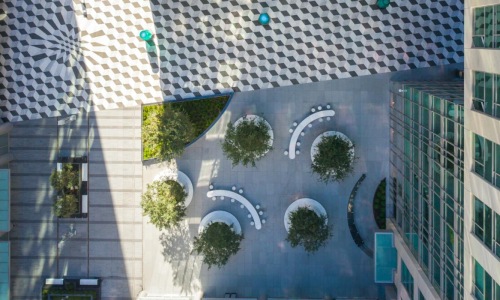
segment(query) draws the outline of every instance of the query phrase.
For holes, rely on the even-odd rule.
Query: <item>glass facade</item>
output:
[[[413,299],[414,285],[414,280],[403,260],[401,260],[401,281],[408,294],[410,299],[412,300]]]
[[[473,294],[474,292],[474,297],[478,300],[500,300],[500,285],[493,280],[492,278],[477,261],[474,260],[474,280],[473,285],[474,289]]]
[[[482,72],[473,72],[473,97],[472,101],[473,105],[472,109],[476,111],[482,112],[488,115],[500,118],[500,75]]]
[[[473,133],[474,151],[474,164],[473,168],[474,172],[490,183],[500,189],[500,145],[496,144],[481,136]]]
[[[392,182],[390,195],[395,207],[394,216],[396,226],[429,279],[443,299],[463,299],[463,223],[464,212],[463,207],[464,198],[463,175],[464,171],[463,156],[464,135],[463,122],[463,82],[407,82],[405,83],[393,83],[392,89],[391,118],[391,170]]]
[[[475,8],[473,14],[474,21],[473,22],[473,47],[480,48],[500,48],[500,4],[495,6],[488,6]]]
[[[473,231],[476,237],[482,241],[488,248],[500,258],[500,215],[495,213],[491,208],[486,205],[481,201],[475,197],[474,200],[474,226]]]

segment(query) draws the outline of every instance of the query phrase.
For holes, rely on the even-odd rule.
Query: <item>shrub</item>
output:
[[[51,186],[60,194],[73,193],[78,190],[79,184],[79,171],[71,164],[63,164],[62,171],[54,170],[51,175],[50,180]]]
[[[326,223],[326,215],[318,216],[315,211],[305,207],[301,207],[290,213],[290,227],[286,240],[294,247],[302,245],[307,252],[315,252],[321,247],[325,245],[327,240],[332,236],[330,227]]]
[[[208,265],[209,270],[214,265],[220,268],[225,265],[230,257],[238,252],[240,248],[240,243],[243,239],[243,235],[235,233],[229,225],[219,222],[214,222],[207,226],[199,236],[194,239],[194,251],[204,256],[203,262]]]
[[[145,107],[143,115],[142,133],[143,149],[144,159],[148,159],[155,158],[162,161],[173,159],[182,155],[185,146],[194,136],[194,128],[188,117],[183,112],[173,109],[168,105],[157,105]]]
[[[235,127],[232,123],[229,123],[225,138],[222,144],[222,148],[225,155],[232,161],[233,167],[240,163],[246,166],[250,164],[255,168],[255,162],[263,156],[267,152],[273,148],[270,144],[271,138],[269,131],[269,127],[263,119],[255,120],[250,120],[246,118]]]
[[[385,211],[386,205],[386,181],[387,180],[383,179],[378,186],[375,193],[373,201],[373,207],[374,217],[377,225],[379,229],[385,229],[386,227],[386,209]]]
[[[151,223],[155,225],[159,230],[170,228],[177,225],[185,215],[186,206],[184,205],[184,201],[187,195],[182,186],[178,182],[171,180],[164,181],[155,181],[147,186],[147,190],[142,197],[141,205],[143,209],[143,214],[149,216]]]
[[[61,218],[68,218],[77,213],[78,211],[78,201],[77,197],[73,194],[65,194],[57,196],[56,200],[53,206],[54,208],[55,215]]]
[[[354,145],[338,136],[324,136],[318,144],[317,147],[317,151],[314,157],[312,165],[311,164],[312,171],[318,175],[320,180],[326,183],[343,180],[353,172],[354,168],[354,163],[356,159],[351,153],[354,148]]]

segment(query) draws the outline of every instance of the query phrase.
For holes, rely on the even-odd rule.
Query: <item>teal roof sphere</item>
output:
[[[269,24],[270,20],[270,18],[268,14],[267,13],[263,13],[259,16],[259,20],[258,18],[260,24],[265,25]]]
[[[142,30],[139,35],[139,36],[142,40],[147,41],[151,39],[153,35],[149,30]]]

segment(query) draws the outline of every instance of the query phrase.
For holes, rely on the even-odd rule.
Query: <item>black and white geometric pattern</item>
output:
[[[0,104],[2,121],[12,121],[71,113],[80,108],[105,109],[123,107],[230,91],[244,91],[432,66],[463,62],[463,4],[461,0],[423,0],[393,1],[386,10],[376,8],[375,0],[272,0],[268,1],[248,0],[160,0],[82,1],[5,0],[0,6],[8,15],[0,21],[1,53]],[[155,33],[154,44],[148,45],[137,38],[138,32],[147,28]],[[257,21],[261,12],[267,12],[271,18],[270,25],[262,26]]]

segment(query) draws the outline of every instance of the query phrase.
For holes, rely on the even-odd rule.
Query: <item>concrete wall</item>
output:
[[[416,260],[411,253],[411,251],[404,242],[402,237],[393,224],[389,219],[388,224],[388,228],[394,232],[394,245],[397,250],[397,271],[394,278],[394,282],[396,286],[398,295],[396,299],[410,299],[408,294],[401,281],[401,261],[405,261],[404,262],[413,278],[414,284],[413,299],[418,299],[418,291],[420,291],[426,299],[440,299],[439,294],[434,288]]]
[[[464,26],[465,32],[464,40],[465,56],[465,82],[464,86],[465,90],[464,101],[465,116],[464,133],[465,137],[464,162],[464,193],[464,250],[464,295],[466,299],[472,298],[473,288],[473,258],[478,261],[497,283],[500,283],[500,260],[472,234],[474,206],[473,200],[474,194],[482,201],[500,215],[500,190],[473,173],[472,173],[474,150],[472,136],[476,133],[500,145],[500,120],[471,110],[472,102],[473,71],[481,71],[500,74],[500,49],[472,49],[473,11],[474,7],[500,4],[500,0],[466,0],[464,12],[465,22]]]

